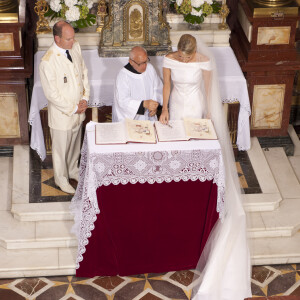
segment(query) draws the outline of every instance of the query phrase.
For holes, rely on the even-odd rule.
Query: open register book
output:
[[[104,144],[124,144],[128,142],[147,143],[156,143],[156,136],[154,127],[152,122],[148,121],[132,120],[127,119],[123,122],[111,123],[99,123],[95,125],[95,142],[97,145]]]
[[[155,122],[155,126],[158,138],[158,141],[175,141],[195,139],[218,139],[212,122],[210,119],[198,119],[186,118],[183,120],[170,120],[167,126],[159,122]]]

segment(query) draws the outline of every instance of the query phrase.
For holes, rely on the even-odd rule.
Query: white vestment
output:
[[[122,68],[117,77],[115,82],[114,99],[112,110],[112,122],[119,122],[127,118],[129,119],[146,120],[157,120],[157,116],[151,117],[149,115],[149,111],[145,109],[144,115],[138,115],[137,112],[143,100],[153,100],[162,104],[162,82],[152,65],[148,62],[146,71],[140,74],[133,73],[125,68]]]

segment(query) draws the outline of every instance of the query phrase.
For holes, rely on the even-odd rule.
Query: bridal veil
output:
[[[205,56],[210,59],[212,69],[209,74],[209,83],[208,88],[203,86],[202,89],[207,91],[207,98],[210,108],[211,118],[215,127],[222,150],[223,159],[225,168],[225,214],[224,218],[218,220],[211,233],[197,265],[197,285],[193,288],[192,295],[192,299],[197,300],[243,300],[244,298],[251,297],[251,270],[250,255],[248,245],[246,218],[242,203],[241,190],[238,178],[233,151],[226,118],[224,113],[219,91],[219,87],[217,71],[217,67],[212,53],[206,45],[198,38],[196,37],[198,57]]]

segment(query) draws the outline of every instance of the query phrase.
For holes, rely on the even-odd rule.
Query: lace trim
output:
[[[31,113],[33,114],[29,116],[28,124],[29,123],[32,127],[35,118],[35,114],[40,112],[38,111],[39,112]],[[38,109],[41,110],[48,106],[48,103],[47,103],[40,108]]]
[[[211,180],[218,185],[217,210],[222,220],[225,214],[224,203],[225,183],[223,162],[221,152],[221,150],[201,150],[179,151],[168,151],[146,152],[124,153],[100,154],[93,153],[88,156],[87,145],[87,137],[85,137],[81,153],[80,179],[74,196],[71,203],[70,209],[74,216],[75,222],[72,231],[77,236],[78,242],[78,250],[76,262],[76,268],[79,268],[79,264],[83,259],[83,254],[86,250],[86,246],[95,222],[100,211],[98,205],[96,191],[99,186],[114,184],[114,185],[132,183],[158,183],[175,181],[200,180],[200,181]]]

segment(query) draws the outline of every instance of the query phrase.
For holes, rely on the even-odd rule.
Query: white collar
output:
[[[58,46],[55,42],[54,40],[54,44],[56,47],[60,52],[62,54],[66,56],[67,56],[66,51],[68,49],[64,49]]]

